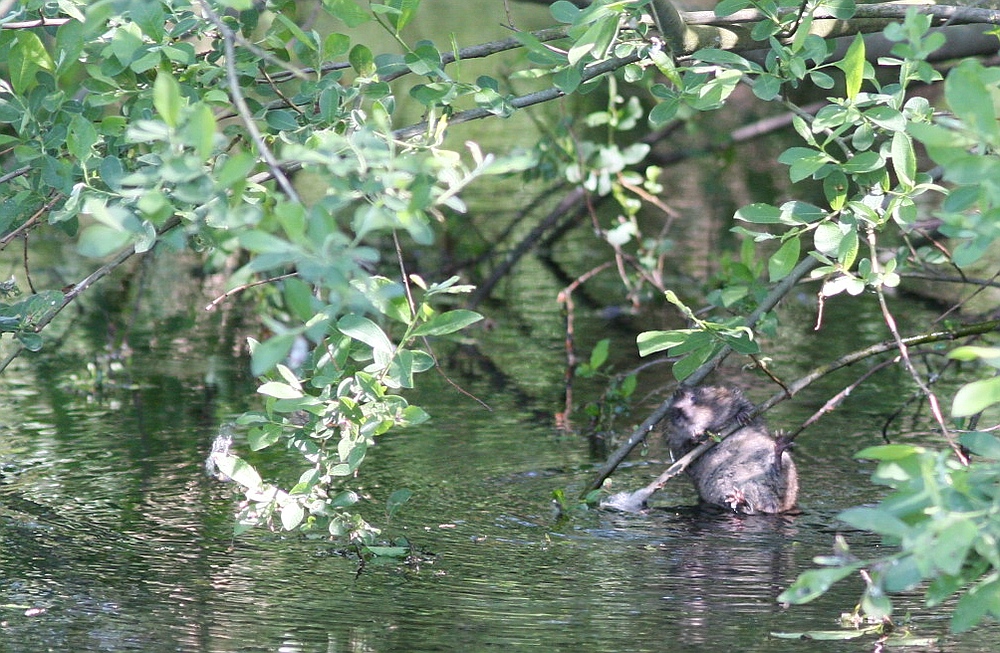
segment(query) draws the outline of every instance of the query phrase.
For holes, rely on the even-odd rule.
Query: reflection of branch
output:
[[[74,285],[64,293],[62,302],[39,318],[33,325],[34,330],[37,334],[46,326],[64,309],[68,306],[95,283],[112,272],[123,264],[136,253],[135,246],[123,249],[108,262]],[[0,362],[0,372],[4,371],[9,364],[26,349],[22,344],[18,343],[7,357]],[[156,231],[158,237],[180,225],[180,218],[173,216],[165,222],[163,226]]]
[[[573,380],[577,367],[577,358],[575,346],[574,305],[571,294],[581,285],[594,276],[612,265],[612,261],[606,261],[601,264],[582,274],[559,293],[557,302],[565,305],[565,337],[564,341],[567,360],[565,375],[565,400],[564,411],[556,417],[558,425],[565,430],[569,430],[573,403]]]

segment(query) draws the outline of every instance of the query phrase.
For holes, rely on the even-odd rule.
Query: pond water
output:
[[[785,609],[774,601],[778,593],[832,545],[836,511],[875,498],[865,479],[870,469],[850,459],[850,453],[878,439],[876,416],[892,409],[901,379],[883,378],[869,393],[800,438],[796,453],[802,478],[801,516],[739,519],[692,509],[694,495],[684,480],[671,481],[646,515],[591,511],[559,518],[550,502],[553,490],[579,493],[599,463],[585,437],[557,432],[552,417],[561,402],[562,320],[543,283],[526,284],[538,289],[521,304],[533,307],[530,324],[515,310],[498,319],[495,330],[476,332],[481,349],[441,349],[445,368],[455,381],[490,404],[488,412],[430,373],[413,399],[436,417],[422,428],[390,434],[372,451],[359,479],[374,520],[392,490],[408,487],[415,495],[386,532],[408,537],[420,552],[411,562],[377,561],[363,566],[330,543],[258,532],[232,538],[233,491],[203,474],[203,462],[217,427],[245,407],[254,387],[240,371],[244,359],[230,353],[241,329],[220,319],[193,319],[202,301],[189,297],[168,311],[162,297],[147,296],[142,323],[158,325],[130,336],[131,353],[116,367],[103,359],[86,374],[87,329],[77,329],[58,353],[23,359],[0,378],[0,474],[0,652],[74,651],[373,651],[463,651],[536,649],[558,651],[873,651],[875,641],[807,642],[775,638],[774,633],[837,629],[837,616],[855,605],[861,586],[850,580],[813,604]],[[947,636],[947,612],[921,610],[917,596],[900,602],[900,616],[912,609],[915,635],[940,638],[939,645],[908,650],[993,651],[1000,629],[992,625],[959,637]],[[664,451],[655,444],[612,477],[616,489],[640,487],[661,470]],[[581,320],[581,338],[609,335],[627,349],[627,331],[593,316]],[[814,409],[808,396],[769,415],[773,423],[800,421]],[[861,534],[849,533],[850,543],[864,552],[878,545]],[[788,352],[790,365],[809,358],[802,347]]]
[[[420,553],[408,562],[376,561],[363,565],[331,543],[260,532],[232,537],[234,491],[204,474],[204,461],[219,426],[249,407],[254,395],[241,342],[258,332],[235,311],[200,312],[215,293],[179,270],[135,268],[145,285],[107,279],[89,299],[95,318],[60,316],[62,345],[16,361],[0,378],[0,653],[52,651],[309,652],[366,653],[540,649],[544,651],[872,651],[875,640],[805,642],[778,638],[773,633],[838,629],[838,615],[852,609],[862,590],[858,580],[846,581],[812,604],[783,608],[774,599],[816,556],[830,552],[839,510],[878,498],[867,479],[871,467],[852,460],[851,453],[879,441],[881,424],[910,386],[899,372],[881,373],[832,415],[798,439],[795,453],[801,477],[801,516],[744,519],[698,511],[686,480],[671,481],[645,515],[592,511],[558,516],[551,502],[555,489],[576,497],[604,458],[585,436],[558,431],[553,415],[563,409],[563,318],[554,299],[566,283],[535,258],[527,257],[496,294],[507,300],[482,307],[496,327],[470,331],[479,347],[441,347],[441,362],[455,382],[491,405],[489,412],[428,372],[410,399],[434,415],[426,426],[385,436],[370,453],[358,480],[372,522],[384,524],[380,508],[395,489],[408,488],[415,494],[385,532],[408,537]],[[710,221],[729,220],[735,207],[774,193],[784,170],[762,185],[766,172],[709,169],[690,175],[671,173],[666,194],[715,243],[726,228],[708,229]],[[810,332],[813,308],[807,294],[787,307],[780,362],[789,376],[811,367],[821,346],[853,347],[858,339],[882,339],[878,316],[830,301],[823,339]],[[995,652],[1000,629],[994,624],[961,636],[948,636],[947,609],[924,610],[917,595],[898,602],[899,620],[939,643],[907,651]],[[634,333],[659,325],[660,315],[609,320],[580,300],[576,336],[582,350],[609,336],[619,370],[636,364]],[[844,385],[832,377],[768,414],[772,426],[795,426]],[[640,488],[661,471],[667,452],[655,441],[642,456],[635,455],[611,478],[615,490]],[[641,402],[619,428],[640,420],[668,393],[666,366],[642,377]],[[472,210],[512,210],[526,197],[482,187],[470,189]],[[37,284],[60,288],[65,273],[62,253],[53,250],[51,261],[33,260]],[[478,140],[520,133],[508,123],[493,121],[469,126]],[[578,254],[594,243],[567,241],[560,255],[582,272],[591,264]],[[483,16],[462,1],[450,14],[466,16],[478,41]],[[859,553],[878,549],[877,542],[860,533],[846,533]],[[740,375],[757,401],[769,395],[761,381]],[[917,415],[903,425],[910,433],[927,430],[925,417]],[[594,398],[594,384],[578,388],[578,402]],[[702,246],[692,246],[692,259],[709,260]],[[774,160],[772,152],[744,160]],[[499,15],[498,4],[476,1]]]

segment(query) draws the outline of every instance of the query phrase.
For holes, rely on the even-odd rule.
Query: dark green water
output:
[[[489,413],[430,373],[415,400],[436,417],[424,428],[387,435],[370,455],[359,479],[374,521],[392,490],[409,487],[415,496],[387,532],[406,535],[424,555],[411,564],[373,563],[362,568],[330,544],[258,532],[231,538],[231,489],[204,476],[203,462],[217,427],[245,406],[253,388],[238,371],[242,358],[230,355],[241,329],[219,319],[194,319],[201,301],[184,296],[172,312],[165,298],[149,295],[141,323],[154,325],[130,338],[133,352],[99,392],[86,376],[87,351],[100,351],[100,338],[70,337],[61,353],[22,359],[0,379],[0,636],[0,651],[221,651],[467,651],[535,649],[557,651],[871,651],[873,640],[807,643],[773,638],[771,632],[837,628],[837,616],[856,602],[861,585],[851,580],[813,604],[785,609],[774,602],[778,593],[831,546],[836,511],[874,498],[863,467],[849,453],[878,439],[878,414],[893,407],[903,380],[884,378],[798,441],[804,514],[787,518],[741,519],[693,511],[691,491],[682,479],[669,484],[646,516],[592,512],[559,519],[549,500],[554,489],[575,493],[590,479],[596,461],[584,437],[558,433],[550,416],[561,408],[562,320],[541,279],[520,304],[534,309],[498,311],[496,330],[476,333],[481,349],[441,350],[447,371],[457,382],[492,405]],[[900,603],[900,614],[913,609],[916,635],[942,637],[939,647],[908,650],[993,651],[1000,629],[993,625],[960,637],[947,636],[947,613],[920,610],[917,596]],[[616,488],[637,488],[660,471],[663,451],[655,446],[613,477]],[[581,339],[611,334],[629,357],[627,332],[592,315],[581,317]],[[800,420],[825,399],[819,391],[773,413],[771,423]],[[787,351],[789,368],[809,363],[808,339]],[[861,552],[876,545],[860,534],[847,534]]]

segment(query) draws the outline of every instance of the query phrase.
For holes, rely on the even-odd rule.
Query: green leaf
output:
[[[860,459],[891,461],[909,458],[919,455],[925,451],[923,448],[912,445],[904,444],[891,444],[889,445],[880,445],[866,448],[856,453],[854,457]]]
[[[353,314],[349,314],[342,317],[337,323],[337,327],[340,332],[354,339],[369,345],[375,351],[390,355],[394,352],[394,346],[388,337],[379,326],[367,318]]]
[[[1000,403],[1000,377],[991,378],[972,382],[959,389],[954,398],[952,406],[952,416],[957,417],[965,417],[978,414],[990,406]]]
[[[879,105],[865,111],[862,115],[880,128],[890,131],[902,131],[906,129],[907,125],[907,119],[900,111],[884,105]]]
[[[41,334],[28,331],[19,331],[14,334],[17,339],[28,351],[35,352],[40,351],[43,346],[43,340]]]
[[[350,51],[348,59],[353,69],[360,75],[364,77],[369,77],[375,74],[376,68],[373,55],[369,48],[360,44],[356,44]]]
[[[92,122],[79,114],[74,114],[70,121],[70,125],[66,139],[66,147],[70,154],[77,158],[80,163],[87,163],[89,159],[96,155],[94,147],[98,142],[100,138]]]
[[[589,365],[592,370],[595,370],[601,367],[606,361],[608,357],[610,343],[609,339],[605,338],[597,342],[592,351],[590,356]]]
[[[838,253],[841,241],[843,240],[844,234],[841,224],[836,222],[825,222],[818,225],[815,230],[813,235],[814,241],[814,248],[819,252],[829,257],[836,257]]]
[[[853,101],[858,95],[864,78],[865,56],[865,43],[863,34],[859,32],[855,37],[841,61],[836,65],[843,70],[845,76],[846,92],[847,99]]]
[[[41,69],[51,71],[55,70],[55,65],[38,36],[33,31],[25,29],[16,30],[14,39],[7,56],[7,72],[10,77],[10,81],[16,93],[21,95],[36,85],[35,77],[36,72]]]
[[[549,10],[554,19],[560,23],[569,24],[573,24],[581,12],[581,9],[567,0],[558,0],[551,4]]]
[[[958,575],[964,566],[968,555],[975,541],[979,536],[979,530],[976,524],[972,519],[964,518],[958,518],[955,522],[942,529],[936,536],[934,545],[930,547],[930,555],[936,568],[945,574],[953,576]]]
[[[250,429],[247,436],[247,442],[251,451],[258,451],[266,448],[274,444],[279,441],[282,435],[282,427],[278,424],[268,424],[264,426]]]
[[[1000,368],[1000,347],[968,346],[961,346],[949,352],[948,357],[954,359],[962,361],[982,360],[991,366]]]
[[[412,333],[413,337],[445,335],[456,332],[470,325],[483,319],[483,316],[473,311],[459,309],[436,315],[426,322],[417,327]]]
[[[873,151],[859,152],[842,165],[843,171],[848,174],[855,174],[871,172],[881,169],[885,162],[879,153]]]
[[[324,0],[323,3],[332,15],[344,22],[348,27],[353,28],[358,26],[373,19],[372,15],[353,0]]]
[[[802,573],[791,586],[777,597],[777,601],[783,603],[802,604],[813,600],[824,594],[833,584],[847,577],[863,566],[860,562],[842,567],[810,570]]]
[[[801,244],[800,240],[797,236],[788,239],[768,260],[768,264],[769,278],[772,283],[779,281],[788,275],[798,262]]]
[[[77,250],[82,256],[94,258],[103,258],[127,246],[132,241],[132,236],[126,231],[101,224],[87,225],[81,232],[77,244]]]
[[[153,104],[163,121],[171,128],[177,127],[180,119],[180,114],[183,103],[180,86],[174,77],[167,72],[162,71],[157,74],[153,87]]]
[[[389,19],[394,28],[396,34],[399,34],[412,19],[419,5],[421,0],[388,0],[389,5],[398,10],[398,13],[388,15]]]
[[[722,0],[715,5],[714,10],[715,15],[719,17],[725,17],[747,8],[754,6],[752,0]]]
[[[304,396],[303,392],[299,389],[293,387],[285,383],[275,381],[271,381],[263,384],[258,388],[257,392],[261,394],[279,399],[298,399]]]
[[[995,576],[975,585],[960,598],[952,615],[951,630],[955,633],[964,632],[976,626],[985,615],[990,614],[995,617],[1000,616],[1000,581]]]
[[[864,507],[855,507],[842,512],[836,517],[841,521],[856,528],[886,536],[902,538],[909,534],[911,528],[894,515],[880,508]]]
[[[1000,439],[990,433],[980,432],[968,432],[961,435],[959,439],[960,443],[967,448],[974,454],[992,460],[1000,460]]]
[[[915,186],[916,169],[916,158],[911,137],[904,131],[895,131],[892,137],[890,151],[894,171],[901,182],[910,187]]]
[[[984,70],[981,64],[973,60],[965,60],[948,74],[945,83],[945,94],[949,105],[959,119],[963,121],[976,135],[982,141],[995,146],[1000,145],[1000,128],[997,123],[996,112],[991,94],[986,84]]]
[[[736,219],[758,224],[775,224],[781,222],[781,210],[773,205],[762,203],[755,203],[746,206],[738,210],[735,215]]]
[[[198,102],[193,108],[183,129],[182,134],[186,142],[194,147],[196,153],[204,161],[208,161],[214,150],[216,131],[216,121],[212,111],[204,102]]]
[[[254,376],[258,377],[263,375],[272,369],[279,363],[286,359],[294,343],[297,335],[289,333],[274,336],[261,343],[256,344],[253,348],[251,358],[251,371]]]
[[[792,147],[785,151],[779,156],[778,161],[790,166],[789,173],[791,181],[794,183],[808,178],[830,162],[831,158],[823,152],[809,148],[799,147]]]
[[[671,372],[678,381],[683,381],[691,375],[717,351],[717,347],[711,342],[702,343],[701,348],[694,351],[678,361],[672,367]],[[696,339],[692,338],[689,343]]]
[[[618,28],[618,16],[614,14],[609,14],[591,25],[583,35],[571,47],[568,53],[569,64],[574,65],[588,55],[598,58],[603,57],[610,47]]]
[[[640,356],[644,357],[660,351],[666,350],[684,343],[691,336],[692,330],[673,330],[671,331],[649,331],[640,333],[637,337],[637,343]]]

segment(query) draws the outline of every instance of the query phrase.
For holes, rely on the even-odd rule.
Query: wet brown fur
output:
[[[747,514],[787,512],[795,508],[798,489],[797,470],[785,444],[770,435],[762,419],[749,417],[753,406],[738,388],[727,386],[702,386],[681,389],[675,394],[669,418],[668,444],[675,458],[681,457],[713,435],[723,435],[737,425],[742,427],[696,459],[687,470],[703,502]]]

